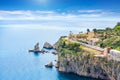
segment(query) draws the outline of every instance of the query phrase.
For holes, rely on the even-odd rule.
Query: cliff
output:
[[[66,41],[66,40],[61,38],[58,42],[57,44],[58,48],[57,51],[59,52],[58,57],[58,59],[59,71],[66,72],[71,72],[79,75],[82,76],[97,78],[105,80],[120,80],[120,66],[119,62],[115,61],[116,60],[109,59],[109,57],[96,56],[92,53],[81,49],[79,44]]]

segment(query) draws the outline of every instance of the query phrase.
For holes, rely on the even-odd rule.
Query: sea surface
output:
[[[33,49],[34,45],[39,41],[41,50],[43,45],[46,41],[52,44],[54,44],[60,37],[61,36],[68,35],[69,31],[49,30],[31,29],[22,28],[8,27],[0,27],[0,80],[97,80],[95,79],[89,78],[77,76],[78,75],[64,73],[58,72],[58,70],[57,69],[53,67],[54,68],[46,68],[44,65],[52,61],[55,63],[54,60],[57,60],[57,56],[56,56],[50,53],[54,50],[49,50],[48,49],[49,53],[43,54],[39,54],[29,53],[28,51],[29,49]]]

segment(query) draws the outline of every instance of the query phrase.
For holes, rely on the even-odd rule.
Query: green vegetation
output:
[[[114,28],[110,28],[108,27],[105,29],[95,29],[97,28],[93,29],[93,30],[95,34],[94,38],[98,38],[99,40],[100,41],[96,43],[96,45],[104,48],[106,47],[110,47],[117,50],[120,50],[120,21],[119,24],[118,22]],[[80,48],[80,44],[79,44],[75,42],[67,41],[67,39],[64,39],[67,37],[62,37],[59,41],[59,45],[58,43],[60,50],[66,51],[64,52],[69,52],[71,51],[72,53],[81,52],[79,51],[83,48]],[[80,32],[79,34],[75,35],[71,32],[73,31],[70,31],[70,33],[68,37],[69,39],[75,41],[75,40],[79,42],[83,42],[86,43],[90,41],[88,38],[88,34],[86,34],[90,32],[89,28],[88,30],[87,28],[87,33],[84,33]],[[96,51],[92,51],[90,50],[88,51],[94,52]],[[65,49],[67,50],[64,50]]]
[[[97,30],[95,27],[93,30],[96,35]]]
[[[118,23],[114,28],[114,30],[117,36],[118,34],[120,37],[120,24]]]
[[[87,29],[87,33],[83,33],[81,32],[77,35],[73,34],[70,30],[70,33],[68,37],[61,37],[57,43],[58,47],[58,50],[61,54],[58,55],[58,58],[62,65],[59,65],[62,67],[69,70],[70,68],[71,70],[75,68],[77,71],[75,73],[79,71],[80,72],[86,72],[89,76],[93,71],[96,75],[97,73],[99,77],[103,78],[103,77],[107,80],[107,76],[109,80],[117,80],[118,77],[120,73],[119,74],[120,68],[120,63],[117,61],[104,57],[97,55],[93,53],[102,53],[98,51],[90,48],[88,47],[83,46],[76,42],[74,42],[79,40],[80,42],[86,43],[90,41],[90,39],[88,39],[88,35],[89,29]],[[120,23],[118,23],[114,28],[110,28],[108,27],[105,29],[93,29],[94,33],[95,33],[93,37],[98,39],[97,45],[101,47],[110,47],[117,50],[120,50]],[[77,38],[78,40],[76,40]],[[92,52],[93,54],[91,54]],[[79,69],[76,69],[77,68]]]
[[[81,51],[80,44],[79,43],[67,41],[65,38],[61,38],[58,43],[59,51],[60,52],[64,54],[67,53],[71,54],[75,54]]]
[[[99,42],[98,44],[102,47],[110,47],[117,50],[120,50],[120,37],[116,36],[115,36],[105,39],[104,40]]]
[[[94,49],[92,49],[81,45],[80,48],[86,51],[93,53],[98,52]]]
[[[99,46],[104,48],[105,47],[110,47],[117,50],[120,50],[120,23],[116,23],[118,24],[112,29],[113,28],[109,28],[109,27],[104,30],[103,29],[101,30],[102,29],[96,30],[96,33],[100,35],[98,38],[101,40],[97,43],[98,46],[99,44]]]
[[[89,28],[88,30],[87,28],[87,35],[90,31]]]

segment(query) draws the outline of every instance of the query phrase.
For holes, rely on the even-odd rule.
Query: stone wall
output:
[[[117,61],[120,61],[120,51],[115,50],[111,49],[113,50],[110,50],[109,57],[110,58]]]

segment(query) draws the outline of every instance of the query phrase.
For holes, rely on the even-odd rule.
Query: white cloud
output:
[[[103,15],[99,14],[82,14],[79,16],[84,17],[94,17],[92,18],[97,17],[101,17]]]
[[[72,13],[74,14],[68,13],[64,13],[66,12],[60,13],[58,13],[54,11],[38,11],[40,10],[32,11],[28,10],[24,11],[21,10],[17,11],[5,11],[1,10],[0,13],[0,17],[3,17],[1,18],[0,19],[1,20],[73,20],[78,19],[76,20],[80,19],[84,19],[82,20],[86,19],[91,18],[91,20],[95,19],[96,18],[100,18],[107,19],[107,17],[105,16],[112,14],[112,12],[107,12],[100,10],[80,10],[77,12],[88,12],[86,13],[82,13],[76,14]],[[95,13],[98,12],[100,13]],[[90,11],[90,15],[89,13]]]
[[[0,20],[3,21],[4,21],[4,25],[9,24],[15,26],[19,25],[23,26],[27,26],[25,27],[32,25],[30,26],[36,25],[35,29],[36,28],[44,29],[48,29],[49,26],[49,29],[62,30],[66,29],[73,30],[71,29],[76,30],[80,30],[77,28],[88,28],[99,27],[103,28],[103,26],[106,27],[111,26],[109,27],[113,27],[114,26],[116,22],[120,21],[120,18],[116,16],[117,17],[111,16],[116,14],[112,12],[107,12],[106,10],[106,12],[102,10],[81,10],[77,13],[79,14],[69,13],[71,12],[67,13],[63,12],[64,13],[60,13],[53,11],[40,11],[38,10],[34,11],[28,10],[24,11],[26,10],[11,11],[7,11],[1,10],[0,13]],[[43,28],[39,27],[36,26],[44,26]],[[85,14],[81,12],[86,12]],[[2,23],[3,24],[1,21],[0,24]],[[30,28],[32,28],[31,26]],[[29,24],[31,25],[28,25]]]
[[[98,10],[100,9],[96,10],[98,9],[94,10],[78,10],[78,12],[83,13],[93,13],[98,12],[102,12],[102,10]]]

